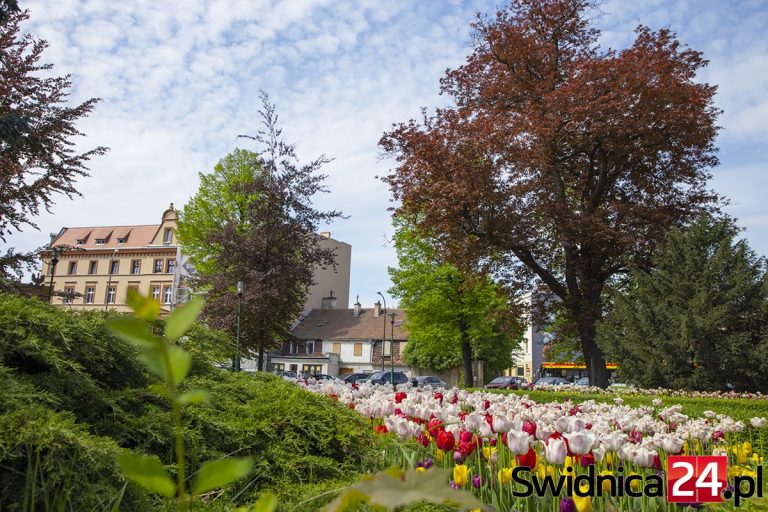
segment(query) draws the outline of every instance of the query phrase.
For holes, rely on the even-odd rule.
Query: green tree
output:
[[[7,0],[0,3],[0,242],[5,243],[9,235],[25,226],[37,227],[32,219],[39,214],[41,208],[49,210],[57,193],[70,197],[80,194],[74,185],[77,179],[88,175],[87,163],[92,157],[106,153],[107,148],[99,147],[81,153],[76,151],[74,138],[81,134],[76,127],[76,122],[90,113],[99,99],[92,98],[76,106],[67,106],[67,98],[72,84],[68,75],[59,77],[51,76],[52,65],[39,62],[48,43],[26,34],[20,35],[20,26],[28,17],[27,12],[19,12],[17,2]],[[10,278],[35,264],[36,256],[32,253],[19,253],[9,247],[0,257],[0,278]]]
[[[262,146],[260,153],[237,149],[222,159],[211,174],[200,176],[200,189],[179,214],[178,236],[183,251],[188,254],[196,272],[191,285],[206,296],[205,314],[212,327],[234,331],[236,326],[237,298],[235,287],[238,280],[244,283],[241,322],[244,355],[258,355],[260,370],[264,368],[264,352],[279,345],[289,335],[291,323],[301,314],[309,286],[313,283],[314,267],[334,265],[334,250],[321,248],[316,233],[320,223],[326,223],[341,215],[338,211],[320,211],[312,207],[313,195],[327,191],[322,184],[326,176],[316,173],[328,160],[322,156],[306,164],[299,164],[293,146],[282,141],[275,110],[265,93],[261,94],[264,131],[251,138]]]
[[[482,360],[490,374],[512,366],[512,356],[521,341],[523,329],[518,317],[508,303],[507,297],[488,275],[469,273],[441,260],[428,239],[420,236],[407,221],[396,217],[394,222],[396,229],[394,241],[398,256],[398,268],[390,268],[389,272],[394,285],[389,291],[407,312],[406,327],[409,333],[409,341],[404,354],[405,360],[410,364],[435,370],[441,370],[463,366],[465,387],[474,386],[472,358]]]
[[[768,389],[768,377],[766,361],[765,318],[766,293],[765,280],[765,261],[754,253],[744,240],[737,239],[739,229],[731,219],[702,215],[686,229],[672,231],[665,242],[654,255],[651,270],[634,269],[624,292],[615,294],[613,309],[599,325],[599,341],[609,356],[619,364],[621,374],[630,381],[645,387],[663,387],[702,390],[724,389],[729,383],[738,389]]]

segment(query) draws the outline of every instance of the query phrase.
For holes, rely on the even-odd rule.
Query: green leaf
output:
[[[187,375],[191,365],[192,355],[180,347],[175,345],[168,345],[167,347],[172,373],[172,377],[171,381],[175,387],[182,382]]]
[[[277,496],[271,493],[263,493],[259,498],[254,504],[251,512],[272,512],[276,509],[278,501],[277,500]]]
[[[121,318],[107,322],[107,326],[114,334],[128,342],[141,347],[150,347],[159,345],[161,339],[157,336],[151,333],[146,323],[136,318]]]
[[[123,453],[118,456],[117,460],[125,476],[150,491],[166,497],[173,497],[176,492],[176,486],[163,466],[160,461],[156,456],[137,455],[130,453]]]
[[[205,463],[201,468],[198,473],[193,492],[194,495],[199,495],[208,491],[226,486],[231,483],[248,475],[253,467],[253,459],[249,458],[227,458]]]
[[[381,472],[369,479],[365,479],[347,490],[325,508],[326,512],[337,512],[345,510],[347,506],[366,502],[375,507],[384,507],[388,509],[397,509],[416,502],[425,501],[437,504],[447,504],[467,509],[483,508],[483,504],[468,492],[450,488],[447,482],[450,480],[450,470],[438,468],[434,468],[422,472],[414,470],[403,472],[396,469],[392,469]]]
[[[186,376],[191,366],[191,354],[178,346],[165,343],[161,341],[161,344],[151,347],[144,347],[140,352],[139,357],[149,370],[171,385],[176,386],[182,382]],[[170,363],[170,376],[167,369],[163,348],[167,351],[168,362]]]
[[[183,394],[179,397],[179,403],[182,405],[187,405],[205,403],[209,401],[209,395],[207,391],[201,390],[193,390],[187,392]]]
[[[129,288],[126,297],[126,302],[132,309],[137,317],[152,322],[158,318],[160,310],[160,303],[148,296],[144,296],[134,289]]]
[[[203,306],[203,301],[198,298],[194,298],[180,307],[174,309],[170,314],[165,323],[165,335],[168,340],[175,341],[185,333],[193,325]]]

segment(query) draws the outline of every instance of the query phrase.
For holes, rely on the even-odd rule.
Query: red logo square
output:
[[[727,456],[670,456],[667,460],[667,501],[678,503],[693,503],[724,502],[721,493],[727,485]]]

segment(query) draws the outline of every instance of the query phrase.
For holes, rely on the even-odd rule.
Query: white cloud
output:
[[[322,153],[336,158],[327,168],[331,193],[317,200],[324,207],[342,209],[352,217],[331,227],[334,236],[353,245],[352,295],[369,304],[390,285],[386,267],[395,263],[393,249],[382,246],[384,233],[391,233],[388,189],[373,176],[385,174],[391,163],[378,161],[377,139],[392,123],[419,116],[419,107],[442,104],[438,81],[447,67],[460,66],[469,50],[471,24],[478,9],[493,14],[497,1],[465,2],[286,0],[146,1],[76,0],[58,1],[28,0],[31,17],[26,29],[52,43],[43,59],[55,63],[56,74],[72,73],[74,86],[73,101],[95,96],[105,98],[81,128],[89,137],[77,142],[83,148],[107,144],[113,151],[91,163],[92,177],[81,181],[82,198],[57,201],[53,215],[40,216],[41,232],[27,231],[12,238],[12,245],[23,248],[37,247],[62,226],[156,222],[169,201],[181,206],[197,188],[197,172],[209,172],[217,160],[235,147],[254,147],[235,136],[257,131],[258,89],[267,90],[276,102],[288,139],[296,142],[299,154],[308,159]],[[768,43],[762,34],[768,20],[759,3],[605,0],[599,20],[606,46],[623,47],[631,41],[633,28],[640,23],[677,30],[681,38],[713,61],[701,78],[720,85],[717,103],[726,110],[720,142],[723,164],[713,185],[739,196],[739,213],[755,248],[768,253],[768,215],[760,194],[765,188],[760,177],[768,126]],[[742,179],[755,181],[760,186],[728,187]]]

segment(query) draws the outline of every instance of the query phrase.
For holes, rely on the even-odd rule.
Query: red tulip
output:
[[[407,394],[404,392],[400,391],[395,394],[395,402],[399,404],[400,403],[407,397]]]
[[[443,451],[450,451],[454,449],[455,443],[455,439],[452,433],[441,430],[437,432],[436,443],[438,448]]]
[[[531,468],[531,470],[535,469],[536,463],[536,453],[534,449],[530,448],[528,452],[524,455],[516,455],[516,461],[518,466]]]

